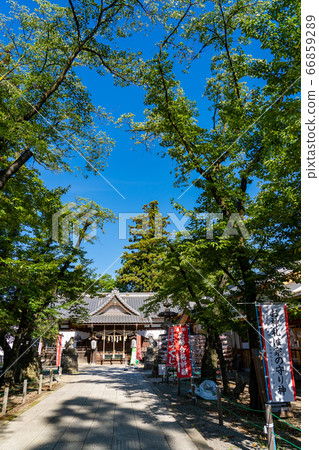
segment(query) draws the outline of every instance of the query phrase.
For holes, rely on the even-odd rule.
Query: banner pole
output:
[[[191,341],[190,326],[188,325],[187,324],[189,343],[190,350],[191,368],[191,372],[192,370],[191,377],[191,390],[193,405],[196,405],[197,401],[197,399],[195,393],[195,387],[193,381],[193,376],[194,372],[193,365],[193,361],[192,346]]]

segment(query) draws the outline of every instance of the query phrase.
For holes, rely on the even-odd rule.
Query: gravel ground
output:
[[[199,398],[195,406],[189,393],[190,385],[189,381],[183,381],[181,384],[181,396],[177,396],[177,385],[174,381],[167,384],[162,382],[160,378],[151,378],[149,374],[145,374],[146,379],[151,382],[155,391],[169,408],[173,411],[176,418],[185,427],[193,427],[197,429],[205,439],[208,445],[212,448],[216,450],[257,449],[263,449],[267,448],[267,439],[263,431],[264,419],[263,415],[253,413],[231,404],[226,405],[233,412],[229,413],[224,410],[224,425],[220,426],[218,422],[218,416],[216,404]],[[275,433],[280,435],[297,446],[301,447],[298,431],[295,431],[286,425],[281,423],[275,425]],[[291,404],[295,417],[291,419],[284,419],[300,429],[300,401]],[[297,448],[281,440],[277,439],[277,450],[282,449],[293,449]],[[241,397],[240,404],[248,406],[249,394],[247,389]],[[259,427],[248,424],[244,419],[248,420]],[[239,417],[234,416],[233,413],[238,415]]]

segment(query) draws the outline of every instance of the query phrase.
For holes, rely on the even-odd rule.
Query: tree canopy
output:
[[[121,259],[122,267],[119,269],[116,281],[118,286],[122,291],[143,292],[155,292],[160,288],[159,279],[159,270],[157,265],[163,256],[168,235],[166,228],[168,221],[168,217],[162,217],[160,213],[157,201],[153,201],[143,207],[144,213],[139,216],[132,218],[135,225],[129,225],[130,233],[130,245],[123,247],[128,250],[124,252]]]
[[[25,167],[16,175],[14,183],[7,184],[2,192],[0,255],[0,315],[1,345],[5,352],[4,366],[5,370],[26,351],[32,351],[31,342],[47,332],[67,313],[75,321],[82,320],[88,314],[82,295],[96,292],[90,260],[85,257],[85,253],[82,249],[82,244],[88,236],[92,242],[95,237],[89,236],[94,221],[96,227],[103,228],[104,221],[114,221],[113,212],[100,207],[94,202],[81,200],[71,208],[65,207],[60,197],[67,191],[63,188],[49,189],[45,187],[36,170]],[[52,217],[62,211],[62,215],[69,216],[67,223],[77,231],[73,242],[58,233],[57,241],[53,240],[52,225]],[[20,375],[19,365],[15,365],[5,373],[5,380],[18,380]],[[12,349],[8,343],[8,337],[15,339]],[[72,215],[75,206],[80,214]],[[63,230],[62,223],[59,230]]]
[[[298,0],[292,2],[284,0],[255,2],[217,0],[197,3],[181,1],[169,6],[165,12],[169,18],[166,31],[153,58],[149,60],[144,73],[146,111],[144,122],[136,122],[132,114],[123,115],[118,121],[127,123],[138,144],[158,141],[164,155],[173,159],[176,169],[176,184],[186,189],[180,197],[187,194],[187,182],[192,181],[191,189],[198,188],[197,203],[190,228],[192,237],[179,246],[178,261],[187,268],[197,298],[209,291],[216,304],[225,301],[225,292],[233,285],[237,290],[231,301],[235,308],[238,297],[247,305],[244,309],[247,317],[251,349],[259,346],[254,303],[265,300],[279,301],[278,293],[285,293],[285,282],[299,279],[300,243],[300,53],[300,4]],[[209,103],[210,121],[204,120],[196,100],[186,95],[178,75],[178,64],[191,73],[192,66],[207,54],[210,62],[210,70],[203,93]],[[179,301],[187,305],[187,285],[177,267],[177,276],[184,285],[185,298],[181,299],[173,269],[164,282],[166,294],[171,290]],[[220,215],[215,225],[213,239],[207,239],[208,223],[195,219],[198,213]],[[255,391],[254,367],[251,366],[251,394]],[[257,395],[251,395],[251,406],[256,406]],[[185,212],[183,205],[177,205],[180,211]],[[242,233],[244,226],[249,234]]]
[[[1,31],[0,66],[0,107],[1,157],[0,188],[31,158],[48,169],[68,171],[78,169],[97,173],[105,167],[107,157],[114,144],[113,140],[99,127],[99,122],[107,119],[108,115],[102,108],[93,105],[90,94],[77,73],[78,66],[96,70],[100,75],[111,74],[117,84],[127,84],[127,79],[138,79],[130,73],[130,68],[139,62],[139,52],[119,49],[119,42],[139,28],[141,22],[137,10],[141,9],[140,1],[133,1],[128,4],[121,0],[105,1],[69,0],[69,5],[61,7],[46,0],[36,0],[37,8],[31,12],[27,7],[11,1],[11,16],[0,16]]]

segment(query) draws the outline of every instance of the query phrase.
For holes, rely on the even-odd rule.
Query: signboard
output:
[[[290,412],[291,410],[291,406],[290,402],[272,402],[271,405],[271,409],[273,413],[282,413],[282,411]]]
[[[177,378],[190,378],[192,375],[192,368],[190,347],[189,340],[188,330],[187,326],[175,326],[174,329],[175,345],[177,368]]]
[[[164,364],[159,364],[158,367],[158,375],[161,376],[165,376],[166,374],[166,365]]]
[[[259,307],[262,335],[266,376],[266,382],[268,387],[269,397],[271,402],[288,402],[296,400],[296,394],[289,340],[287,313],[286,305],[280,304],[275,304],[271,305],[260,305]]]
[[[61,362],[62,344],[62,335],[58,334],[57,339],[56,356],[56,366],[59,367],[61,366]]]
[[[176,359],[175,345],[174,336],[174,326],[169,326],[168,331],[167,353],[167,367],[175,367],[177,366]]]
[[[136,365],[137,361],[137,348],[135,347],[134,346],[131,350],[131,357],[130,364],[132,365]]]
[[[137,335],[137,340],[136,338],[137,346],[137,350],[136,348],[137,354],[137,360],[141,361],[142,360],[141,343],[141,335]]]

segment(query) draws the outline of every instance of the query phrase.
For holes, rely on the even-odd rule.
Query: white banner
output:
[[[287,315],[286,305],[275,304],[271,305],[259,305],[263,342],[265,353],[266,382],[268,386],[269,397],[271,402],[287,402],[296,400],[295,387],[290,348]]]

